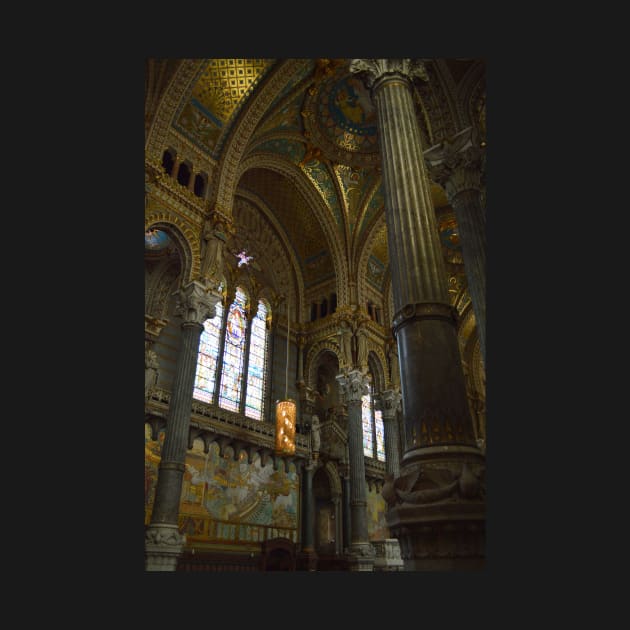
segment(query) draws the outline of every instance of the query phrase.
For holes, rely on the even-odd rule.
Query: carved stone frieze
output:
[[[394,479],[392,474],[386,474],[382,492],[382,496],[390,507],[399,504],[429,504],[443,502],[482,501],[485,497],[485,469],[479,465],[470,465],[465,461],[461,463],[441,463],[429,465],[420,465],[414,470]]]

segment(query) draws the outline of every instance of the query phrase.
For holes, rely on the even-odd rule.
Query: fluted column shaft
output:
[[[481,204],[479,191],[467,190],[457,194],[451,202],[455,212],[460,235],[465,270],[479,337],[482,356],[485,364],[486,356],[485,332],[486,328],[486,261],[485,214]]]
[[[351,545],[369,542],[367,524],[367,505],[365,471],[361,409],[362,396],[368,393],[368,379],[360,370],[353,370],[344,375],[340,375],[336,377],[340,387],[344,401],[348,409],[348,440],[350,475],[351,541]]]
[[[444,142],[426,151],[424,155],[430,169],[432,178],[444,187],[449,201],[455,212],[467,280],[478,331],[482,356],[485,363],[486,289],[486,223],[485,210],[482,205],[481,198],[484,154],[477,135],[471,127],[457,134],[450,142]]]
[[[351,544],[351,492],[350,477],[349,472],[342,477],[343,481],[342,489],[343,493],[343,514],[342,518],[343,524],[343,543],[342,548],[344,551],[350,548]]]
[[[380,150],[382,157],[383,179],[394,306],[393,330],[397,341],[400,363],[405,369],[400,373],[407,449],[402,457],[401,468],[414,468],[419,461],[437,448],[460,446],[477,452],[466,392],[460,352],[456,332],[456,313],[450,304],[447,288],[447,278],[425,166],[420,133],[412,96],[411,74],[427,78],[423,67],[408,60],[353,60],[351,70],[362,73],[371,92],[377,112]]]
[[[309,553],[314,552],[314,518],[315,512],[314,507],[313,478],[315,467],[314,461],[310,461],[304,466],[303,487],[303,529],[302,550]]]
[[[382,411],[384,429],[385,457],[386,471],[396,477],[400,475],[400,450],[398,429],[398,425],[396,415],[402,396],[397,390],[386,390],[381,393],[379,401]]]
[[[188,443],[188,436],[199,342],[205,319],[214,317],[219,295],[206,291],[204,285],[193,281],[178,292],[178,310],[183,319],[180,351],[177,358],[164,440],[158,472],[157,486],[150,524],[147,528],[146,539],[147,570],[175,570],[176,560],[185,539],[178,534],[178,518],[185,459]]]

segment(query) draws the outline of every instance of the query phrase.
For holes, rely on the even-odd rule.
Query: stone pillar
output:
[[[466,393],[461,357],[456,332],[457,311],[450,305],[444,262],[425,167],[421,138],[412,95],[412,77],[429,80],[422,62],[406,59],[354,59],[349,69],[363,78],[371,93],[376,109],[382,165],[394,308],[392,327],[398,347],[403,408],[405,449],[400,464],[401,476],[382,490],[389,507],[386,519],[391,532],[400,542],[406,570],[429,570],[479,568],[483,566],[483,537],[485,518],[482,477],[484,458],[476,444]]]
[[[335,535],[335,539],[334,552],[336,556],[340,555],[342,551],[342,541],[341,518],[341,496],[337,495],[333,495],[331,498],[334,508],[333,514],[335,522],[335,528],[334,526]]]
[[[303,567],[310,571],[315,571],[317,566],[317,557],[314,545],[314,526],[315,512],[313,488],[313,478],[316,464],[313,460],[309,460],[304,466],[303,471],[303,502],[302,543],[301,556]]]
[[[392,389],[383,391],[375,402],[378,404],[382,411],[383,422],[384,426],[384,436],[386,464],[386,472],[390,474],[395,478],[400,475],[400,447],[398,431],[397,412],[402,396],[397,390]]]
[[[374,551],[368,539],[366,485],[361,412],[362,396],[368,393],[368,377],[359,370],[353,370],[336,376],[338,382],[342,400],[348,406],[348,437],[351,499],[350,503],[351,519],[351,538],[349,560],[349,566],[351,570],[364,571],[373,571]]]
[[[296,335],[296,341],[298,350],[297,361],[297,383],[304,383],[304,371],[303,373],[304,365],[304,349],[306,342],[306,335],[299,331]]]
[[[192,281],[178,292],[178,308],[182,321],[181,345],[177,359],[176,368],[167,420],[165,438],[159,466],[155,499],[150,523],[145,530],[146,571],[174,571],[186,538],[178,532],[179,509],[185,458],[187,449],[192,400],[200,337],[205,319],[214,317],[216,304],[220,297],[218,293],[208,292],[202,282]]]
[[[445,142],[426,151],[424,156],[431,169],[432,179],[443,186],[456,215],[466,275],[480,341],[482,355],[485,365],[486,287],[486,216],[481,202],[482,186],[482,172],[483,150],[472,129],[469,128],[457,134],[450,142]]]
[[[175,158],[173,166],[171,173],[171,177],[176,180],[178,175],[179,170],[181,163],[185,160],[183,160],[182,156],[178,155]]]
[[[196,175],[196,173],[193,167],[191,165],[190,174],[188,185],[188,189],[189,191],[194,193],[194,183]]]
[[[351,501],[350,478],[349,466],[342,473],[343,487],[342,485],[343,499],[342,519],[343,535],[343,541],[342,548],[344,552],[349,554],[351,545]]]

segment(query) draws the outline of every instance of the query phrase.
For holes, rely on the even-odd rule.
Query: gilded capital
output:
[[[339,385],[341,397],[344,404],[355,403],[360,403],[364,395],[368,394],[369,390],[369,376],[358,370],[353,370],[344,374],[337,375],[336,379]]]
[[[423,62],[419,60],[405,59],[353,59],[350,64],[350,72],[356,74],[363,79],[367,88],[371,88],[379,80],[386,76],[395,74],[400,75],[411,81],[415,78],[419,78],[425,81],[429,79],[426,69]]]
[[[221,294],[216,291],[209,290],[201,283],[197,281],[192,281],[175,293],[177,301],[176,310],[177,314],[186,322],[194,322],[202,325],[206,319],[215,317],[216,311],[216,304],[221,300]]]
[[[396,413],[399,408],[402,398],[402,394],[396,389],[382,391],[381,393],[375,402],[378,402],[378,406],[382,411],[384,421],[385,420],[391,420],[395,419]]]

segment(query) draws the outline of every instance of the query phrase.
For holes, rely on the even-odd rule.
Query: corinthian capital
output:
[[[473,129],[469,127],[456,135],[452,138],[430,148],[423,153],[432,180],[443,186],[451,202],[461,192],[472,190],[482,190],[482,179],[484,152],[478,143]]]
[[[378,405],[382,411],[384,421],[385,420],[390,420],[394,419],[402,398],[402,394],[396,389],[382,391],[378,399]]]
[[[176,312],[186,322],[193,322],[201,324],[207,319],[215,317],[216,311],[216,305],[221,298],[221,294],[215,291],[209,290],[201,283],[197,281],[193,281],[182,287],[179,291],[175,293],[177,300]]]
[[[368,386],[370,377],[359,370],[353,370],[345,374],[340,374],[335,377],[339,385],[342,400],[345,404],[361,402],[362,396],[368,394],[369,390]]]
[[[356,74],[363,79],[367,87],[371,88],[377,80],[387,75],[394,74],[403,75],[411,81],[416,77],[426,81],[429,79],[423,62],[419,60],[405,59],[353,59],[350,64],[350,72]]]

